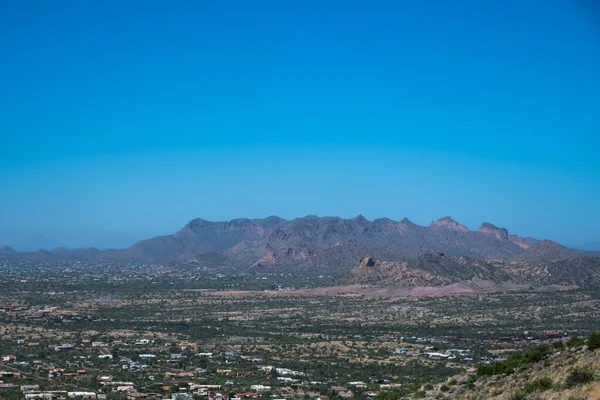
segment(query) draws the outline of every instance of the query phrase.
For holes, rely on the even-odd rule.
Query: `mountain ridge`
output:
[[[6,250],[0,252],[0,258],[65,259],[152,263],[156,264],[187,261],[193,259],[211,258],[218,254],[220,260],[232,266],[253,268],[275,267],[279,265],[313,268],[343,268],[350,270],[358,260],[368,255],[381,259],[398,261],[414,259],[424,254],[440,250],[450,256],[464,256],[479,260],[494,259],[512,260],[518,257],[527,257],[573,258],[580,254],[563,246],[548,246],[547,242],[515,235],[488,222],[484,222],[477,231],[472,231],[449,216],[441,218],[427,226],[418,225],[405,218],[399,221],[386,218],[368,219],[361,215],[346,219],[334,216],[322,217],[309,215],[289,220],[274,216],[259,219],[239,218],[228,221],[210,221],[200,218],[193,219],[175,233],[142,240],[127,248],[106,250],[58,248],[50,251],[42,249],[33,253],[22,253]]]

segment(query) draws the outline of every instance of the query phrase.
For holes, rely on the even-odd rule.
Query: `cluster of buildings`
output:
[[[134,338],[123,340],[84,338],[75,343],[46,344],[42,347],[53,350],[45,360],[19,361],[25,358],[29,348],[22,342],[15,354],[2,355],[3,364],[10,368],[0,371],[0,391],[11,391],[20,390],[26,399],[52,400],[73,398],[82,399],[104,399],[111,394],[119,394],[128,400],[141,399],[168,399],[185,400],[194,396],[201,396],[211,400],[228,400],[257,398],[266,393],[291,394],[284,386],[306,376],[304,372],[287,368],[259,365],[262,359],[236,354],[233,350],[215,351],[200,351],[196,342],[171,342]],[[40,385],[18,385],[25,377],[29,381],[39,378],[49,390],[40,390]],[[274,387],[271,383],[272,372],[276,372],[278,384]],[[51,355],[64,352],[58,360]],[[215,365],[209,369],[200,365]],[[124,380],[123,376],[135,379]],[[237,364],[244,364],[243,370]],[[118,353],[125,355],[113,356]]]

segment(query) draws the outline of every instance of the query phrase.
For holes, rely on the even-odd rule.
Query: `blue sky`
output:
[[[0,82],[0,242],[23,248],[33,244],[31,237],[42,235],[55,245],[119,247],[152,235],[174,232],[195,216],[213,220],[274,215],[290,218],[307,214],[404,218],[423,224],[448,214],[473,229],[487,220],[516,233],[573,244],[600,240],[600,157],[600,7],[593,1],[531,1],[429,1],[425,2],[381,1],[224,2],[182,1],[54,1],[4,2],[0,7]]]

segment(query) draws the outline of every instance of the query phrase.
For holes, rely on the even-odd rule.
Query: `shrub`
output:
[[[580,337],[571,337],[567,342],[566,344],[567,348],[580,347],[584,345],[585,343],[584,339]]]
[[[559,350],[563,349],[565,346],[563,342],[559,340],[560,341],[555,341],[552,343],[552,347]]]
[[[527,396],[524,392],[520,391],[516,391],[511,394],[509,399],[512,400],[527,400]]]
[[[548,345],[542,345],[520,353],[510,355],[508,358],[503,361],[480,365],[477,368],[477,374],[481,376],[486,376],[504,374],[511,374],[519,367],[541,361],[553,351]]]
[[[424,390],[425,390],[429,391],[433,389],[433,385],[430,383],[429,383],[424,386]]]
[[[445,392],[449,391],[450,387],[446,385],[442,385],[440,388],[441,391],[444,392]]]
[[[580,368],[575,368],[567,377],[564,385],[568,388],[587,383],[593,380],[594,376],[592,371],[586,369]]]
[[[600,349],[600,331],[596,331],[598,332],[590,333],[587,340],[587,344],[590,350]]]
[[[542,392],[552,388],[554,383],[551,378],[547,377],[543,377],[526,383],[524,387],[525,394],[526,393]]]

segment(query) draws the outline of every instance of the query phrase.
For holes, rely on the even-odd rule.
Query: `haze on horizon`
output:
[[[407,219],[423,225],[448,214],[474,231],[485,220],[514,233],[574,245],[600,241],[600,134],[600,8],[594,1],[557,2],[387,2],[307,1],[294,4],[270,1],[215,3],[180,1],[118,2],[114,1],[8,2],[0,5],[0,41],[4,61],[0,65],[0,242],[22,250],[68,246],[125,247],[143,238],[175,232],[196,216],[213,221],[276,215],[288,219],[306,215]]]

